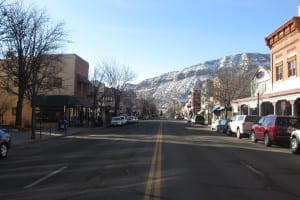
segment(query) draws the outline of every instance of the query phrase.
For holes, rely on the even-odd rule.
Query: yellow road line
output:
[[[153,199],[159,200],[160,199],[161,179],[161,170],[162,150],[162,145],[163,137],[162,128],[163,126],[161,122],[159,128],[156,138],[156,142],[154,152],[152,157],[151,164],[149,172],[146,186],[144,196],[144,200],[148,200]]]

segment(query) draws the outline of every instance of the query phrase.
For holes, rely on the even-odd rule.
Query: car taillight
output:
[[[275,125],[271,125],[269,128],[269,134],[272,135],[276,135],[276,132],[277,130]]]

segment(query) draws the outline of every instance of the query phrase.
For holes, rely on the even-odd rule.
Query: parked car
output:
[[[296,154],[300,153],[300,130],[296,130],[292,132],[291,135],[290,140],[290,144],[291,152]]]
[[[204,124],[205,120],[203,116],[201,115],[194,115],[193,117],[192,115],[191,122],[191,123],[198,124]]]
[[[271,146],[273,142],[274,143],[285,144],[290,142],[290,137],[292,132],[297,129],[300,129],[300,117],[292,116],[269,115],[268,115],[261,118],[257,123],[252,126],[252,129],[250,138],[252,142],[257,142],[257,140],[262,140],[264,141],[264,145],[269,146]]]
[[[126,116],[119,116],[121,120],[122,124],[123,125],[127,124],[127,120]]]
[[[112,117],[111,122],[111,126],[122,126],[124,122],[123,121],[121,118],[122,117]]]
[[[227,132],[229,120],[223,119],[221,120],[220,120],[218,125],[217,126],[217,132],[220,133],[224,133],[225,134]]]
[[[214,121],[213,121],[211,125],[211,130],[216,130],[217,132],[217,127],[219,124],[220,120],[218,119]]]
[[[9,134],[4,130],[0,130],[0,158],[2,158],[7,157],[9,148],[11,148],[11,138],[10,134]]]
[[[229,122],[228,124],[227,135],[235,134],[238,139],[242,138],[243,137],[249,136],[251,132],[252,125],[257,122],[260,118],[259,116],[251,115],[235,115]]]
[[[128,116],[126,117],[127,123],[137,123],[138,121],[137,117],[133,116]]]

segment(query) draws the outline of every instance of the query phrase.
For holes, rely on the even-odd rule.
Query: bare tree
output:
[[[250,78],[249,74],[240,68],[225,67],[227,68],[222,68],[217,71],[217,76],[213,83],[208,84],[210,88],[210,89],[207,90],[209,96],[213,97],[214,100],[218,101],[221,105],[225,107],[225,109],[229,107],[231,104],[232,100],[246,97],[250,96]],[[225,110],[226,112],[225,116],[227,119],[227,110]]]
[[[128,66],[124,66],[120,67],[115,61],[111,60],[112,61],[102,61],[102,62],[98,64],[104,74],[103,79],[104,82],[107,87],[113,88],[113,95],[115,104],[114,108],[114,112],[116,116],[117,115],[119,110],[122,93],[124,92],[129,82],[133,80],[135,78],[135,74],[132,72]]]
[[[2,70],[6,76],[4,83],[2,82],[1,86],[14,93],[18,96],[16,116],[16,125],[20,127],[22,120],[22,109],[24,98],[28,98],[31,102],[32,106],[32,137],[35,138],[35,98],[42,91],[50,90],[59,85],[53,82],[60,71],[58,56],[54,56],[54,53],[64,45],[67,40],[65,39],[64,24],[60,23],[52,25],[51,21],[45,11],[33,6],[25,7],[21,1],[16,1],[15,3],[5,5],[1,11],[3,18],[3,23],[0,30],[3,34],[1,40],[3,45],[2,47],[6,64],[2,65]],[[16,87],[9,87],[5,81],[12,82]]]
[[[101,107],[103,99],[105,86],[103,82],[104,77],[104,73],[103,72],[99,66],[95,66],[94,69],[92,76],[90,78],[90,84],[91,82],[89,95],[91,102],[92,116],[92,125],[95,126],[96,118],[96,112],[100,106],[100,112],[102,112],[102,110]],[[102,113],[101,113],[101,117],[102,115]]]

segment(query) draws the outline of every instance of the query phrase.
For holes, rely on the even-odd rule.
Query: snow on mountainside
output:
[[[138,97],[145,98],[149,96],[154,98],[156,104],[160,106],[164,106],[169,107],[178,102],[186,102],[187,100],[188,93],[192,88],[201,86],[201,85],[205,80],[214,78],[216,69],[224,67],[232,67],[243,66],[248,70],[246,71],[255,70],[259,66],[264,66],[269,68],[270,64],[270,58],[269,54],[249,53],[242,54],[238,54],[229,56],[225,56],[219,59],[208,61],[185,68],[180,71],[175,71],[163,74],[159,76],[145,80],[136,85],[131,86],[136,92]]]

